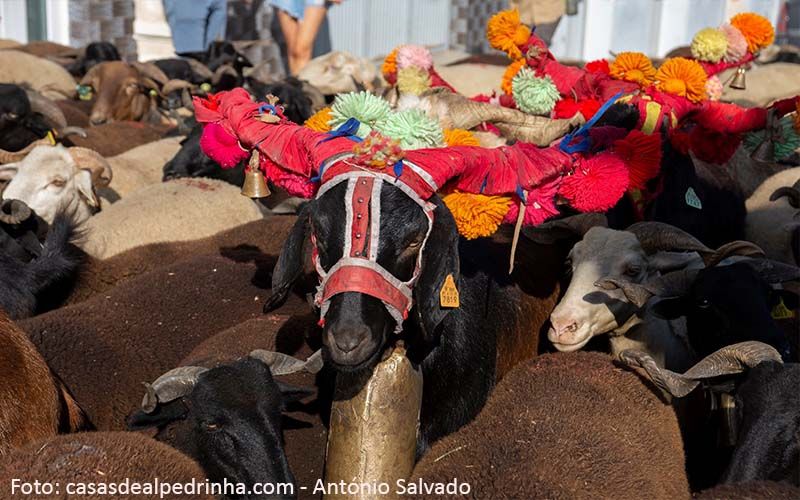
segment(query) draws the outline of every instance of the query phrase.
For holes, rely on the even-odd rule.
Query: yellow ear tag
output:
[[[46,137],[50,143],[50,144],[54,146],[56,145],[56,141],[52,130],[49,130],[47,133]]]
[[[459,298],[459,294],[454,281],[453,274],[448,274],[445,280],[440,291],[440,306],[444,308],[458,308],[460,304]]]
[[[777,305],[772,309],[771,315],[773,319],[789,319],[794,317],[794,312],[787,308],[783,301],[782,297]]]

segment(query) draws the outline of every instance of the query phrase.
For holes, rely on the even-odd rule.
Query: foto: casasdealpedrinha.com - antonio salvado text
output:
[[[317,480],[314,487],[313,494],[334,495],[386,495],[390,494],[405,495],[465,495],[471,493],[471,484],[454,479],[447,482],[426,482],[421,479],[413,480],[399,479],[393,483],[383,482],[347,482],[343,481],[335,482],[325,482],[321,479]]]

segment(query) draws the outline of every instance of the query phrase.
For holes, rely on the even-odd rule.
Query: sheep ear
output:
[[[282,395],[284,403],[287,403],[301,400],[308,396],[314,394],[315,390],[312,388],[296,386],[275,380],[276,383]]]
[[[694,263],[702,265],[703,263],[702,258],[695,252],[672,252],[660,251],[648,257],[649,267],[662,273],[670,272],[684,268]]]
[[[310,202],[300,210],[296,221],[285,242],[272,274],[272,294],[264,304],[264,312],[270,312],[283,304],[288,296],[293,284],[300,276],[303,270],[303,250],[309,227]]]
[[[100,205],[99,200],[94,190],[92,179],[91,172],[82,168],[77,173],[74,178],[79,194],[84,198],[91,207],[95,208],[99,208]]]
[[[652,311],[654,315],[662,319],[669,320],[676,319],[684,315],[688,309],[685,303],[686,299],[683,297],[672,297],[659,300],[652,306]]]
[[[10,164],[0,165],[0,181],[6,182],[11,180],[15,176],[18,171],[18,163],[8,163]]]

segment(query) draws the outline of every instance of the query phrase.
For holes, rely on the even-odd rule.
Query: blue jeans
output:
[[[166,17],[172,33],[173,42],[176,53],[191,52],[204,52],[209,44],[217,39],[224,40],[227,20],[226,0],[163,0]]]

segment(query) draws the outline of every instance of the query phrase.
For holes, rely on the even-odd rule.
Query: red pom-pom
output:
[[[611,153],[605,152],[583,160],[577,167],[572,175],[564,178],[561,185],[560,192],[570,203],[572,207],[582,212],[603,212],[613,207],[621,198],[629,186],[629,174],[624,162],[617,156]]]
[[[585,65],[585,70],[591,73],[599,73],[609,75],[610,73],[609,62],[605,59],[602,59],[589,62]]]
[[[700,126],[695,126],[689,134],[689,142],[691,150],[698,159],[710,163],[720,165],[724,164],[734,155],[740,144],[742,139],[738,134],[729,134],[713,131]]]
[[[200,141],[200,145],[203,152],[210,158],[218,163],[224,168],[232,168],[249,157],[249,153],[241,148],[236,137],[229,134],[222,126],[215,123],[209,123],[204,126]]]
[[[630,188],[641,189],[645,187],[646,182],[658,175],[662,158],[661,139],[660,133],[649,135],[637,130],[633,130],[623,139],[614,142],[614,152],[622,159],[629,171]]]
[[[683,155],[688,155],[690,147],[690,140],[688,132],[684,130],[671,130],[669,133],[669,138],[672,148],[678,152]]]
[[[576,101],[572,98],[566,98],[558,101],[555,106],[553,112],[553,118],[571,118],[580,112],[586,120],[591,119],[601,106],[600,102],[594,99],[587,99],[579,101]]]

